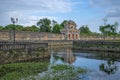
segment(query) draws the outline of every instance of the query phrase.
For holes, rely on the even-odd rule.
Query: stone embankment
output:
[[[108,41],[96,40],[84,41],[86,40],[82,40],[78,41],[74,41],[73,43],[73,47],[74,49],[83,50],[88,50],[99,51],[112,52],[120,52],[120,42],[116,41]]]

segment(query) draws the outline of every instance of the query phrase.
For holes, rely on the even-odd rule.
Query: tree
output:
[[[38,25],[40,27],[40,31],[43,32],[51,32],[51,28],[50,23],[51,25],[51,20],[50,20],[46,18],[42,18],[44,19],[40,19],[37,23],[37,27]]]
[[[15,28],[15,30],[20,31],[24,30],[23,29],[23,26],[21,25],[16,25]]]
[[[56,33],[60,33],[60,27],[62,27],[58,24],[57,23],[54,27],[53,25],[53,31],[51,32]]]
[[[92,33],[89,29],[87,25],[83,25],[83,26],[79,28],[80,32],[80,34],[86,35],[90,35]]]
[[[0,30],[3,30],[5,28],[2,26],[0,26]]]
[[[65,20],[61,23],[61,25],[60,29],[63,29],[65,27],[65,23],[69,21]]]
[[[31,31],[31,27],[29,26],[25,27],[24,26],[23,31]]]
[[[33,25],[31,27],[31,31],[36,32],[40,31],[39,30],[39,28],[37,26]]]
[[[52,21],[52,26],[56,26],[54,25],[58,24],[57,21],[53,20]]]
[[[23,30],[23,26],[22,25],[18,25],[10,24],[6,26],[5,26],[4,30],[13,30],[22,31]]]
[[[116,29],[115,25],[113,25],[107,24],[109,25],[102,26],[101,25],[99,29],[103,35],[107,35],[107,36],[111,35],[115,35],[116,33]]]
[[[15,29],[15,25],[14,24],[10,24],[4,27],[6,28],[3,29],[7,30],[11,30]]]

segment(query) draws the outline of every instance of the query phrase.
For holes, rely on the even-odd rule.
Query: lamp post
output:
[[[15,27],[17,26],[14,24],[18,22],[18,18],[15,18],[11,17],[11,22],[12,22],[14,26],[13,31],[13,42],[15,42]]]

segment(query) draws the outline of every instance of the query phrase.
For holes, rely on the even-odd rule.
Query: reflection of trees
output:
[[[108,74],[108,75],[113,74],[117,71],[117,67],[114,61],[109,60],[105,63],[103,63],[99,66],[100,70]]]

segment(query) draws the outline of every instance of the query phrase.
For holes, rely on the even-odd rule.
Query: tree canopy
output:
[[[49,18],[42,18],[44,19],[40,19],[37,23],[37,27],[36,25],[28,26],[17,25],[13,24],[9,24],[5,26],[0,26],[0,30],[13,30],[22,31],[26,31],[39,32],[37,31],[43,32],[47,32],[60,33],[60,30],[64,28],[65,28],[66,23],[67,24],[71,24],[68,22],[72,22],[74,25],[75,23],[77,28],[77,24],[72,20],[64,20],[60,23],[56,22],[58,21],[47,19]],[[99,26],[99,30],[101,33],[101,34],[99,33],[90,31],[89,27],[87,26],[89,25],[84,25],[79,28],[80,32],[80,35],[108,35],[106,36],[113,35],[117,35],[115,34],[120,35],[120,31],[117,30],[119,30],[118,25],[119,27],[119,23],[117,22],[113,23],[115,24],[105,24],[101,26]]]
[[[100,26],[99,30],[100,30],[103,35],[108,35],[106,36],[113,35],[117,34],[116,30],[116,28],[117,30],[116,25],[112,25],[108,24],[104,26]]]
[[[40,28],[40,32],[51,32],[51,25],[50,27],[51,23],[51,20],[46,18],[42,18],[44,19],[40,19],[37,23],[37,26],[41,27]]]
[[[81,36],[82,34],[85,35],[89,35],[93,32],[90,31],[88,26],[87,25],[83,25],[83,26],[79,28]]]
[[[56,26],[53,26],[53,31],[51,32],[56,33],[60,33],[60,28],[62,27],[58,24],[54,25]]]

